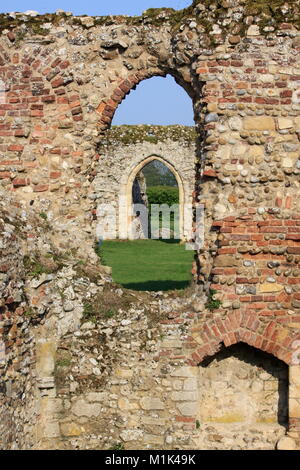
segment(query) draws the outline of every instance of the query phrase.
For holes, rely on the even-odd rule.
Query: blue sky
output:
[[[156,77],[143,81],[137,86],[136,90],[131,91],[124,101],[120,104],[116,112],[112,123],[113,125],[130,124],[155,124],[160,125],[179,124],[191,126],[194,125],[193,116],[192,101],[183,88],[177,85],[173,77],[168,75],[166,78]]]
[[[134,91],[130,93],[118,108],[113,121],[113,125],[128,124],[155,124],[164,125],[173,124],[194,125],[191,99],[187,94],[174,80],[170,75],[165,78],[157,77],[142,81]],[[85,14],[94,16],[123,14],[132,16],[139,15],[148,8],[169,7],[176,9],[185,8],[191,4],[193,0],[87,0],[83,2],[78,0],[11,0],[0,7],[0,12],[35,10],[40,13],[53,12],[57,9],[62,9],[66,11],[70,11],[75,15]]]
[[[114,14],[135,15],[139,15],[145,10],[151,7],[171,7],[175,9],[179,9],[184,8],[192,3],[192,0],[130,0],[126,1],[122,0],[87,0],[83,1],[75,0],[12,0],[3,3],[5,4],[0,6],[0,11],[4,12],[13,11],[18,11],[23,12],[27,10],[35,10],[40,13],[53,12],[57,9],[62,9],[66,11],[71,11],[75,15],[87,14],[88,15],[105,15]]]

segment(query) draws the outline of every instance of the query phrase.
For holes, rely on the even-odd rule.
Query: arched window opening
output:
[[[176,83],[172,76],[166,78],[156,77],[143,80],[126,98],[120,105],[113,118],[113,126],[107,131],[105,151],[108,155],[106,171],[109,176],[110,184],[104,190],[104,200],[114,200],[118,215],[113,230],[116,226],[117,239],[104,239],[102,251],[106,264],[112,267],[113,280],[126,288],[149,291],[162,291],[183,289],[189,286],[192,279],[191,273],[194,254],[193,249],[186,249],[185,242],[191,240],[192,228],[192,207],[195,182],[195,131],[193,125],[192,100],[184,89]],[[103,175],[99,176],[99,188],[102,188]],[[100,226],[105,227],[105,221],[99,220]]]
[[[102,249],[106,263],[113,268],[113,280],[126,288],[143,291],[164,291],[184,289],[189,286],[191,279],[191,267],[194,255],[193,251],[184,249],[186,245],[171,237],[165,238],[164,227],[158,230],[159,217],[156,221],[156,226],[151,227],[150,233],[157,230],[156,237],[148,236],[148,215],[144,218],[147,228],[143,227],[142,222],[139,230],[143,234],[139,234],[136,226],[138,218],[143,220],[143,214],[147,207],[148,201],[152,196],[149,189],[147,193],[146,179],[148,176],[150,183],[156,182],[158,177],[160,182],[166,181],[177,185],[168,187],[177,191],[179,203],[178,207],[183,207],[184,191],[180,176],[168,161],[157,155],[152,155],[140,161],[131,172],[129,176],[124,175],[121,187],[121,199],[126,199],[127,210],[122,211],[120,219],[120,228],[126,227],[126,232],[122,240],[105,240]],[[178,224],[182,231],[184,221],[182,211],[179,210]],[[169,223],[174,225],[170,212],[166,213]],[[161,226],[166,219],[161,218]],[[143,174],[144,170],[147,176]]]
[[[134,215],[132,223],[132,227],[133,231],[132,235],[134,239],[145,238],[171,240],[180,240],[180,221],[179,198],[179,190],[176,178],[172,171],[161,161],[154,159],[143,167],[137,174],[134,180],[132,188],[132,202],[134,206]]]
[[[112,121],[112,125],[138,125],[142,124],[157,125],[173,125],[194,126],[192,101],[185,90],[175,82],[175,80],[170,74],[165,77],[153,77],[140,82],[136,89],[131,91],[117,109]]]

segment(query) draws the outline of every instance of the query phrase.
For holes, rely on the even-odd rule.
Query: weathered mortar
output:
[[[161,403],[173,388],[174,367],[179,369],[179,381],[174,387],[184,387],[184,380],[196,378],[199,362],[217,353],[223,342],[227,347],[240,341],[267,352],[289,365],[289,435],[296,439],[287,445],[294,446],[300,431],[299,350],[300,303],[299,292],[299,138],[300,134],[299,3],[292,1],[208,2],[204,1],[180,12],[150,10],[138,18],[116,17],[99,18],[46,15],[29,18],[22,14],[11,17],[1,14],[0,77],[4,83],[6,103],[0,104],[0,177],[10,213],[14,204],[18,204],[25,215],[33,211],[28,228],[23,230],[21,222],[14,221],[24,239],[3,244],[1,254],[1,295],[5,302],[1,308],[0,329],[6,347],[1,368],[6,386],[1,388],[4,405],[1,434],[4,448],[54,447],[96,447],[98,436],[106,437],[107,446],[120,438],[126,447],[190,448],[194,446],[232,448],[227,427],[194,435],[202,400],[190,388],[184,400],[166,401],[166,407],[160,412]],[[15,290],[14,282],[31,282],[21,268],[21,258],[34,248],[39,257],[49,250],[60,253],[73,248],[81,263],[97,261],[93,250],[98,196],[112,180],[108,174],[110,165],[118,166],[118,159],[112,162],[113,154],[127,156],[117,171],[139,163],[133,159],[136,152],[155,153],[158,147],[176,149],[183,141],[173,139],[153,140],[147,127],[143,128],[141,141],[128,142],[128,127],[117,148],[112,144],[119,130],[108,130],[117,106],[142,79],[171,74],[193,99],[196,137],[195,143],[191,141],[194,131],[187,132],[184,162],[178,153],[173,164],[182,178],[188,160],[188,181],[185,191],[189,199],[205,205],[205,241],[192,272],[202,288],[189,295],[196,304],[192,310],[188,301],[167,299],[165,308],[159,310],[167,338],[158,338],[161,332],[153,333],[145,354],[145,342],[132,344],[132,362],[128,365],[113,364],[114,373],[121,382],[101,384],[90,397],[90,381],[85,389],[85,378],[78,378],[78,392],[67,374],[65,391],[55,389],[55,353],[67,340],[67,351],[85,347],[86,339],[76,346],[82,334],[79,320],[86,301],[101,291],[103,274],[95,274],[94,282],[77,272],[70,259],[57,267],[53,280],[31,288],[25,297],[22,285]],[[261,427],[253,423],[244,427],[240,448],[256,447],[257,443],[251,434],[260,435]],[[116,415],[107,407],[105,423],[99,424],[93,410],[99,411],[103,392],[109,393]],[[214,287],[222,304],[214,310],[205,309],[203,292]],[[270,449],[286,430],[275,424],[273,441],[267,431],[262,444]],[[129,319],[127,334],[131,334],[136,313],[125,309],[114,326]],[[84,414],[81,422],[69,414],[80,400],[91,416]],[[19,308],[46,315],[41,321],[28,322]],[[38,426],[34,431],[33,404],[38,403]],[[29,362],[18,367],[17,358],[24,353]],[[51,227],[40,228],[37,219],[46,218]],[[111,419],[115,426],[112,437],[105,430]],[[136,385],[135,369],[147,384]],[[123,398],[130,390],[136,393],[132,402]],[[99,363],[98,353],[91,350],[88,357]],[[177,442],[171,439],[169,428],[170,418]],[[113,342],[117,358],[124,348]],[[149,312],[142,310],[144,330]],[[276,416],[275,403],[266,404]],[[18,392],[10,397],[11,382]],[[112,194],[118,191],[118,176]],[[65,406],[65,421],[59,419]],[[94,334],[91,325],[86,337]],[[233,359],[227,367],[237,367]],[[90,370],[90,379],[98,375]],[[12,193],[16,202],[7,199]],[[36,365],[32,356],[37,351]],[[40,273],[34,272],[34,282]]]

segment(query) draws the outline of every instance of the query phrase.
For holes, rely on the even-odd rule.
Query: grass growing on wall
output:
[[[121,284],[125,288],[137,290],[161,291],[182,289],[187,288],[191,280],[191,271],[194,252],[185,249],[185,245],[173,240],[151,240],[146,240],[122,241],[117,240],[109,241],[105,241],[101,248],[106,264],[112,267],[112,274],[114,282]]]

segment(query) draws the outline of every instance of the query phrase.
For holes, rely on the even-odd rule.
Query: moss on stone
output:
[[[126,311],[135,304],[137,303],[138,299],[128,290],[124,290],[122,296],[119,296],[115,291],[115,289],[119,289],[119,286],[115,284],[108,284],[110,285],[105,285],[103,291],[90,299],[89,302],[84,303],[82,322],[91,321],[95,323],[102,320],[106,320],[113,317],[117,317],[124,314],[119,312]]]
[[[170,8],[151,8],[145,11],[140,18],[141,22],[146,22],[154,26],[158,26],[164,24],[170,24],[172,27],[172,32],[176,33],[188,20],[192,20],[204,28],[205,33],[209,34],[214,23],[218,24],[222,30],[222,36],[225,37],[230,31],[230,24],[226,27],[222,25],[222,20],[227,16],[228,6],[226,0],[217,0],[213,2],[210,0],[203,0],[199,1],[195,0],[190,7],[177,11]],[[281,23],[285,22],[300,27],[299,18],[299,4],[297,0],[246,0],[241,4],[244,8],[243,17],[252,16],[256,17],[256,21],[262,33],[265,33],[264,28],[272,24],[276,32]],[[240,33],[243,37],[247,28],[244,21],[240,20],[241,29]],[[199,12],[196,8],[198,4],[207,6],[206,10]],[[282,11],[284,5],[290,8],[290,12]],[[214,44],[214,38],[212,35],[209,40]]]
[[[195,142],[197,135],[195,128],[191,126],[172,125],[166,126],[144,125],[123,125],[121,126],[112,126],[112,128],[106,131],[100,145],[99,143],[100,148],[121,145],[129,145],[141,142],[147,142],[154,143],[163,142],[167,140],[180,141],[190,144]]]
[[[68,255],[66,254],[61,255],[54,253],[42,255],[37,253],[31,253],[33,254],[23,256],[23,265],[26,273],[31,277],[37,277],[43,274],[50,274],[55,273],[62,269],[64,266],[68,265]]]
[[[17,16],[14,20],[6,14],[0,14],[0,32],[6,29],[13,29],[18,28],[16,32],[23,35],[27,34],[40,35],[45,36],[49,34],[49,30],[43,27],[44,24],[48,22],[53,24],[55,26],[59,25],[62,19],[65,20],[69,17],[64,14],[49,14],[39,15],[35,17],[25,16]],[[20,26],[22,26],[25,25],[27,29],[26,32],[23,28],[20,32]]]
[[[181,26],[192,20],[202,27],[213,45],[215,36],[210,34],[213,24],[218,24],[222,31],[223,39],[229,33],[232,23],[227,26],[222,24],[229,8],[226,0],[202,0],[200,1],[194,0],[190,6],[181,10],[175,10],[171,8],[150,8],[144,12],[141,16],[99,16],[93,17],[95,26],[108,26],[113,24],[140,25],[146,24],[155,27],[159,27],[165,25],[171,27],[172,34],[176,34],[180,30]],[[300,29],[299,8],[299,4],[298,0],[245,0],[240,4],[243,8],[243,17],[238,21],[241,28],[240,35],[243,36],[247,28],[244,19],[248,16],[254,16],[254,24],[258,24],[262,33],[267,35],[269,31],[264,31],[265,26],[272,26],[276,32],[281,23],[291,23]],[[0,14],[0,32],[6,29],[14,29],[24,25],[28,28],[26,34],[36,34],[44,36],[49,34],[49,30],[43,28],[43,24],[47,22],[56,26],[62,23],[79,26],[84,30],[89,28],[83,24],[80,19],[86,15],[77,17],[69,16],[64,13],[56,14],[49,13],[32,17],[22,15],[18,16],[14,19],[5,14]],[[199,11],[197,8],[198,3],[208,7],[203,11]],[[289,11],[282,11],[283,6],[289,7]]]
[[[269,1],[263,0],[256,0],[255,2],[252,0],[247,0],[245,7],[245,16],[252,16],[259,17],[258,24],[262,32],[264,32],[264,27],[269,26],[273,26],[276,30],[281,23],[289,23],[293,24],[298,27],[300,26],[299,19],[299,5],[298,1],[292,0],[288,1],[282,0],[273,0]],[[295,7],[288,12],[282,11],[282,6],[288,6]]]

